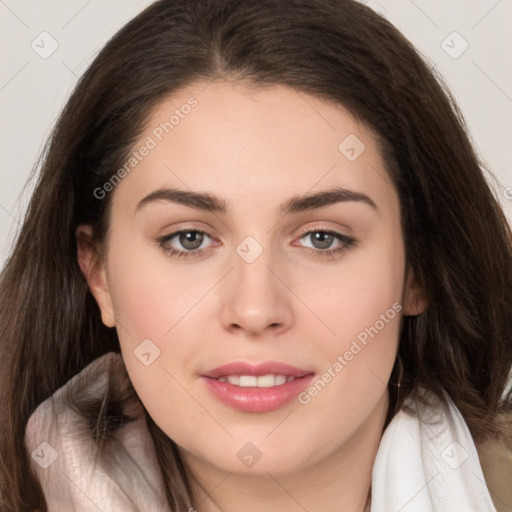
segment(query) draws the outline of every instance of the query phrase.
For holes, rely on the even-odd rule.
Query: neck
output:
[[[280,512],[295,512],[299,510],[338,510],[344,512],[366,512],[369,508],[369,501],[371,490],[372,468],[380,442],[389,404],[389,397],[387,391],[370,415],[354,434],[327,457],[317,463],[287,474],[271,474],[267,470],[253,475],[241,474],[223,470],[189,453],[180,453],[194,476],[201,501],[196,507],[198,512],[265,512],[269,510],[280,510]]]

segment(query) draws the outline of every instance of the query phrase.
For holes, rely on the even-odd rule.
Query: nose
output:
[[[234,256],[234,269],[230,274],[224,289],[221,318],[223,326],[228,331],[253,337],[263,336],[271,334],[276,335],[289,329],[293,322],[293,314],[290,299],[293,294],[286,286],[286,274],[279,271],[280,267],[276,261],[272,261],[269,251],[264,251],[259,257],[250,264],[236,254]]]

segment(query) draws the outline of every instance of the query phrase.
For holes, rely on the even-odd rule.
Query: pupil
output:
[[[325,232],[316,232],[313,236],[313,245],[317,248],[328,248],[331,246],[333,239],[333,235],[329,234]]]
[[[200,247],[203,239],[203,234],[196,232],[188,232],[180,234],[180,242],[184,248],[192,250]]]

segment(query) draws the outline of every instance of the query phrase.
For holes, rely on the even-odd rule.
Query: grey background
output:
[[[4,264],[30,195],[32,183],[22,190],[49,134],[58,114],[77,80],[100,49],[119,28],[153,1],[151,0],[21,0],[0,0],[0,166],[0,269]],[[441,73],[455,96],[468,124],[476,149],[498,180],[490,182],[508,217],[512,223],[512,172],[510,147],[512,139],[512,69],[510,64],[512,51],[512,0],[368,0],[364,2],[385,16],[401,30]]]

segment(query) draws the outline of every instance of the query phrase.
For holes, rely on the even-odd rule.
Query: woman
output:
[[[510,411],[512,244],[510,228],[483,175],[453,100],[407,41],[388,22],[357,2],[328,0],[160,1],[132,20],[104,48],[81,79],[59,119],[44,156],[41,174],[17,241],[1,279],[1,326],[3,410],[2,466],[11,469],[1,476],[2,510],[170,510],[174,511],[299,510],[391,511],[506,510],[510,481],[504,449],[510,441]]]

